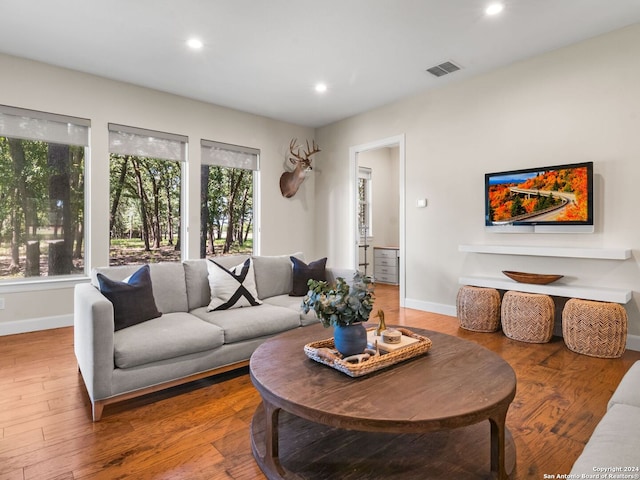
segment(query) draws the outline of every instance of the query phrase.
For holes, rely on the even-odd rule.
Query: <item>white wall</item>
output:
[[[315,139],[324,149],[320,161],[327,166],[316,182],[317,228],[333,234],[319,237],[318,249],[325,250],[336,263],[348,264],[350,248],[348,220],[342,206],[348,201],[349,181],[346,158],[350,147],[400,134],[406,134],[405,202],[406,206],[406,305],[427,310],[453,313],[460,274],[482,274],[499,277],[502,269],[564,274],[571,283],[633,290],[633,299],[626,307],[629,317],[629,334],[640,336],[640,228],[637,191],[640,174],[640,27],[636,25],[524,61],[484,75],[415,96],[317,130]],[[596,232],[592,234],[496,234],[485,231],[483,218],[484,174],[488,172],[593,160],[595,171]],[[591,260],[485,255],[458,252],[458,245],[469,243],[631,248],[632,258],[625,261]],[[415,208],[417,198],[428,198],[428,208]]]
[[[91,157],[87,174],[90,192],[89,212],[90,216],[89,235],[91,241],[86,259],[92,267],[108,264],[109,213],[108,156],[108,137],[107,126],[109,122],[186,135],[190,141],[187,184],[189,198],[187,223],[193,233],[185,250],[189,258],[198,258],[200,143],[201,138],[261,149],[260,193],[262,254],[280,254],[302,251],[315,258],[314,213],[315,188],[313,175],[305,180],[295,197],[287,200],[281,196],[278,182],[287,162],[288,145],[292,138],[313,140],[314,130],[127,84],[0,54],[0,104],[91,119]],[[53,290],[36,287],[24,293],[24,281],[20,288],[0,284],[0,295],[5,301],[5,309],[0,311],[0,334],[69,324],[73,310],[72,286],[66,285]]]

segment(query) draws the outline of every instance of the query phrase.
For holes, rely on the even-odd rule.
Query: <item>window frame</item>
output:
[[[82,256],[83,260],[82,273],[76,273],[47,276],[40,276],[0,278],[0,293],[14,293],[63,288],[68,285],[74,285],[87,279],[90,267],[89,254],[90,207],[89,194],[91,151],[90,145],[91,131],[91,121],[85,118],[0,104],[0,136],[7,138],[18,138],[23,140],[43,142],[49,144],[59,144],[79,147],[83,147],[82,192],[83,213]]]
[[[358,213],[357,211],[359,237],[364,240],[366,232],[366,239],[373,238],[373,224],[372,191],[372,170],[370,167],[358,166]],[[365,232],[360,222],[360,212],[363,205],[365,209],[365,216],[369,223],[367,230]],[[364,201],[360,195],[360,181],[364,181]]]
[[[121,155],[126,155],[170,162],[178,162],[180,166],[180,216],[179,220],[180,230],[180,261],[184,261],[187,257],[188,237],[187,221],[188,215],[188,195],[187,186],[189,137],[184,135],[113,123],[108,123],[108,154],[110,163],[112,154]],[[109,264],[111,264],[111,255],[110,250],[107,254]],[[111,247],[111,241],[109,241],[109,251]],[[140,265],[132,263],[126,265]]]
[[[201,166],[206,165],[217,166],[227,168],[241,168],[252,171],[253,193],[253,230],[252,255],[259,255],[261,248],[260,197],[260,159],[261,153],[260,149],[204,139],[200,139],[201,155]],[[215,154],[215,150],[223,151],[229,154],[228,158],[223,163]],[[198,244],[202,227],[199,223],[198,230]],[[202,172],[200,168],[199,180],[200,185]],[[198,257],[200,257],[200,249],[198,249]],[[251,160],[247,157],[252,157]]]

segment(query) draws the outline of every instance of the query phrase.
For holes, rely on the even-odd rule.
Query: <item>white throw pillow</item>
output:
[[[209,258],[207,263],[208,273],[208,277],[211,293],[211,300],[206,311],[222,310],[226,309],[260,305],[262,303],[258,298],[256,287],[253,263],[250,258],[241,264],[229,269],[224,267]]]

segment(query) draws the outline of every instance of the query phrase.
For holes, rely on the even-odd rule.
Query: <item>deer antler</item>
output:
[[[309,157],[316,153],[322,151],[318,147],[314,140],[312,140],[312,147],[310,147],[307,139],[306,144],[306,151],[303,150],[304,158],[300,153],[300,148],[297,144],[297,139],[295,138],[290,142],[290,146],[289,148],[291,155],[300,161],[309,161]],[[298,149],[295,151],[294,153],[294,149]]]
[[[308,150],[304,151],[305,157],[307,159],[312,155],[321,151],[317,145],[315,144],[315,140],[312,140],[312,142],[313,150],[310,149],[307,139],[306,144],[307,149]]]
[[[290,147],[289,148],[291,155],[300,161],[306,160],[302,158],[300,154],[300,148],[297,144],[297,139],[293,138],[290,143]],[[294,151],[297,147],[297,151],[295,153]],[[291,162],[295,163],[292,159]]]

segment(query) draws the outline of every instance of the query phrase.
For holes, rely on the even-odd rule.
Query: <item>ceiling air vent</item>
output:
[[[448,61],[427,69],[426,71],[437,77],[440,77],[456,71],[461,69],[459,66],[450,61]]]

